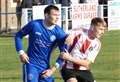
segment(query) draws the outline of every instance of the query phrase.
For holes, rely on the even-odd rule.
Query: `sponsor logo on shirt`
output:
[[[36,35],[38,35],[38,39],[37,37],[34,42],[40,46],[41,47],[45,47],[43,48],[49,47],[53,44],[51,43],[54,42],[56,38],[55,35],[52,35],[48,38],[50,38],[50,41],[46,41],[39,38],[40,35],[41,37],[42,33],[38,32],[35,32]]]
[[[39,40],[41,39],[36,39],[35,42],[36,44],[40,44],[38,45],[42,47],[47,47],[51,46],[51,43],[49,43],[45,41]]]
[[[41,35],[41,33],[39,32],[35,32],[36,35]]]
[[[33,79],[33,75],[32,74],[28,74],[28,79],[31,80]]]

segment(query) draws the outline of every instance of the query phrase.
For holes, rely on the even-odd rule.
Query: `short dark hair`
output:
[[[91,20],[91,25],[100,26],[102,25],[103,27],[107,27],[106,22],[104,21],[105,20],[99,17],[96,17]]]
[[[53,9],[59,11],[59,8],[57,6],[53,5],[48,5],[44,10],[44,14],[47,14],[45,13],[50,14],[50,11]]]

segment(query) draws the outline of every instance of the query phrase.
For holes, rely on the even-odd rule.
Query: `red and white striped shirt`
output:
[[[100,40],[96,38],[92,40],[90,39],[89,39],[88,35],[88,31],[84,31],[80,29],[79,30],[77,29],[78,30],[73,30],[69,32],[69,33],[74,35],[75,37],[72,47],[68,47],[70,48],[68,50],[73,57],[77,57],[84,60],[88,59],[89,60],[93,63],[94,63],[94,61],[100,49],[101,45],[100,41],[98,41]],[[83,66],[78,66],[75,67],[76,64],[73,63],[69,61],[68,61],[64,64],[66,64],[65,67],[69,69],[75,69],[77,67],[77,69],[82,70],[87,70],[87,68]]]

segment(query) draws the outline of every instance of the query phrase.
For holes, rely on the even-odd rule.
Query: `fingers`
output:
[[[42,74],[43,76],[46,72],[46,70],[42,72]]]
[[[61,52],[61,55],[67,53],[69,53],[67,49],[66,48],[64,52]]]
[[[50,71],[51,70],[46,70],[42,72],[42,76],[40,77],[45,78],[46,78],[52,75]]]
[[[25,62],[28,63],[29,63],[29,58],[26,58]]]
[[[65,52],[68,53],[68,51],[69,50],[65,49]]]
[[[59,56],[63,56],[69,54],[68,50],[66,49],[65,48],[65,52],[61,52],[61,55]]]
[[[26,63],[29,63],[29,58],[26,54]]]
[[[28,58],[27,54],[24,54],[20,56],[21,62],[25,63],[29,63],[29,56]]]
[[[66,52],[62,52],[60,54],[62,55]]]
[[[23,61],[25,63],[29,63],[29,58],[26,54],[26,56],[24,56]]]
[[[65,41],[65,44],[70,45],[72,45],[74,39],[74,35],[70,34],[70,36],[69,34]]]

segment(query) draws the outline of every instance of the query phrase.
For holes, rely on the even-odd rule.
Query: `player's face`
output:
[[[50,14],[48,16],[49,23],[54,24],[56,24],[58,22],[59,18],[59,11],[55,10],[51,10]]]
[[[94,26],[94,32],[93,32],[95,37],[98,38],[99,38],[104,34],[105,28],[106,27],[100,26]]]

